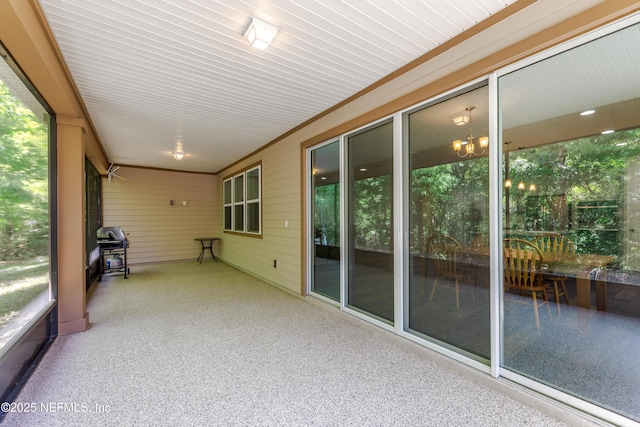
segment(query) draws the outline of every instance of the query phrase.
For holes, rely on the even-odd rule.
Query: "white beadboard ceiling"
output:
[[[109,160],[117,164],[201,172],[218,172],[311,118],[346,99],[515,2],[511,0],[39,0],[43,10]],[[635,26],[510,75],[505,81],[503,123],[505,129],[516,129],[587,109],[608,106],[609,111],[640,99],[640,55],[634,54],[640,44],[640,26]],[[513,36],[515,31],[539,31],[552,20],[570,16],[603,0],[539,0],[490,33],[494,40]],[[453,117],[462,114],[469,101],[477,106],[473,120],[479,125],[487,122],[488,108],[480,101],[461,96],[459,102],[447,102],[446,109],[432,108],[422,124],[434,144],[449,145]],[[273,45],[263,52],[250,47],[241,35],[253,15],[280,28]],[[188,153],[182,161],[175,160],[171,153],[177,149]],[[593,121],[587,133],[609,125]],[[606,120],[611,114],[602,114],[595,120]],[[533,142],[514,141],[519,147]],[[557,76],[575,76],[570,80]]]
[[[40,0],[41,6],[110,161],[119,164],[202,172],[216,172],[258,149],[300,124],[335,105],[511,4],[516,0],[184,0]],[[241,36],[252,15],[281,29],[272,46],[263,52],[251,48]],[[181,148],[188,155],[179,162],[170,153]]]

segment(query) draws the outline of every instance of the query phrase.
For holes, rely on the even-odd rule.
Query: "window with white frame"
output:
[[[258,164],[226,178],[223,182],[224,228],[224,232],[229,232],[253,235],[261,235],[261,165]]]

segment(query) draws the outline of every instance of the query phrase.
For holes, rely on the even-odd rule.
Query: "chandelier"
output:
[[[511,144],[511,140],[504,143],[507,147],[505,153],[505,157],[504,162],[506,179],[504,183],[504,187],[508,189],[512,187],[513,183],[510,177],[509,158],[510,153],[509,150],[509,145]],[[517,187],[518,190],[525,190],[526,186],[525,182],[521,179],[518,184]],[[537,187],[535,183],[531,183],[529,186],[529,191],[534,192],[532,191],[537,191]],[[521,149],[525,147],[519,148]]]
[[[485,150],[488,146],[489,142],[489,138],[485,136],[478,139],[478,143],[482,151],[478,153],[474,142],[475,136],[473,132],[472,125],[471,113],[475,108],[475,106],[471,106],[464,109],[468,112],[468,117],[464,116],[457,117],[454,119],[454,123],[459,126],[469,123],[469,130],[466,141],[458,140],[453,141],[453,148],[459,157],[465,157],[473,155],[480,155],[484,154]]]

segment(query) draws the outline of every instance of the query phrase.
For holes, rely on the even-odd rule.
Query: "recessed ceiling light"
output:
[[[184,157],[186,153],[185,153],[181,151],[177,151],[173,153],[173,155],[176,160],[180,160]]]
[[[606,135],[606,134],[610,134],[616,132],[613,130],[604,130],[606,131],[602,131],[601,134]]]
[[[585,116],[590,115],[595,113],[595,110],[586,110],[580,113],[581,116]]]
[[[368,170],[365,168],[360,168],[359,170],[362,172],[363,172]]]
[[[328,179],[324,176],[320,178],[322,179],[320,180],[324,180]]]

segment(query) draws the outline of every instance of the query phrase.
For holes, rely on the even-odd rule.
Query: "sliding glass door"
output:
[[[340,177],[339,142],[335,141],[311,150],[311,229],[313,233],[311,291],[335,301],[340,301]]]
[[[489,267],[489,172],[488,149],[480,145],[480,139],[488,136],[488,87],[482,87],[444,99],[408,113],[410,164],[409,176],[410,270],[406,305],[409,311],[408,330],[413,333],[466,352],[476,358],[488,360],[490,356]],[[459,151],[454,150],[453,141],[459,141]]]
[[[394,319],[394,284],[393,203],[393,122],[389,121],[347,136],[348,204],[347,208],[348,222],[348,267],[347,306],[388,323],[392,323]]]
[[[511,371],[639,421],[640,370],[637,359],[640,348],[640,224],[638,212],[640,193],[640,62],[634,52],[640,44],[640,23],[506,74],[499,79],[503,138],[508,144],[508,159],[505,163],[510,185],[504,185],[503,199],[505,278],[503,339],[504,353],[503,366]],[[529,282],[517,281],[523,274],[514,270],[525,256],[532,260],[526,266],[532,274]]]
[[[640,59],[631,53],[640,45],[640,17],[627,29],[622,22],[520,63],[398,113],[393,117],[341,136],[341,140],[315,149],[312,155],[314,263],[312,291],[341,302],[344,308],[409,338],[491,374],[512,380],[613,423],[640,421],[640,369],[636,360],[640,345]],[[323,168],[323,158],[331,158],[330,174]],[[340,277],[339,258],[345,269]]]

